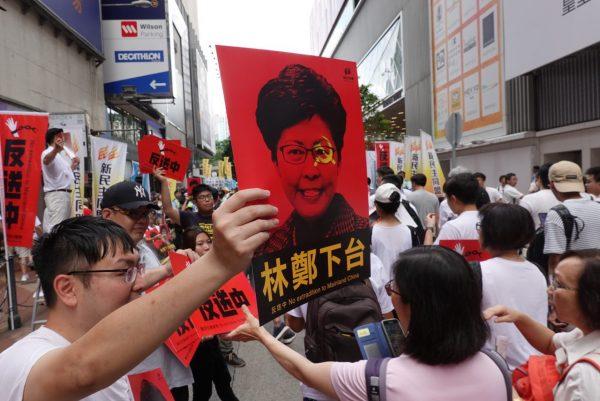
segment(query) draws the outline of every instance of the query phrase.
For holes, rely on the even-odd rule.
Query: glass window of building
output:
[[[342,9],[333,29],[322,52],[322,57],[331,57],[333,54],[348,26],[352,18],[354,12],[355,4],[354,0],[347,0]]]
[[[403,74],[402,31],[402,18],[399,16],[369,51],[358,65],[359,84],[364,85],[370,85],[370,90],[383,101],[404,89]]]
[[[140,134],[144,128],[143,122],[137,118],[127,113],[117,111],[117,110],[107,107],[107,115],[111,137],[117,140],[129,143],[136,145],[139,140],[141,139]]]
[[[181,75],[183,72],[183,65],[182,40],[181,36],[173,24],[174,40],[174,53],[175,67]]]

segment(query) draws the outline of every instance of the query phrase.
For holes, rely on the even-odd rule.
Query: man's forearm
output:
[[[180,220],[179,211],[173,208],[171,201],[171,197],[167,181],[161,181],[161,197],[163,209],[165,213],[171,220],[175,224],[180,224]]]
[[[197,307],[208,299],[210,295],[234,275],[210,252],[160,288],[118,309],[106,317],[69,347],[69,354],[74,357],[68,359],[76,362],[73,367],[74,375],[85,375],[79,380],[83,383],[92,382],[91,386],[96,391],[109,385],[132,369],[154,350],[180,326]]]
[[[43,160],[43,164],[47,165],[51,163],[57,155],[60,152],[58,152],[56,147],[54,147],[53,150],[46,155]]]

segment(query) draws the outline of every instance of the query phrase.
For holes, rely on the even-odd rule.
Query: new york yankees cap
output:
[[[160,211],[160,207],[151,201],[148,193],[142,185],[131,181],[123,181],[109,187],[104,193],[101,203],[101,208],[107,208],[118,207],[125,210],[135,209],[146,206]]]

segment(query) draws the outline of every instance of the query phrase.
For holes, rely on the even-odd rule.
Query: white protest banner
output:
[[[115,184],[124,180],[126,160],[127,145],[124,143],[97,137],[91,137],[91,156],[92,178],[92,194],[94,201],[93,209],[95,215],[100,215],[100,206],[104,193],[110,186]]]

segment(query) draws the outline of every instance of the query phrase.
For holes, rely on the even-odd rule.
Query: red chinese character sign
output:
[[[488,252],[482,249],[479,240],[441,240],[439,244],[441,246],[451,249],[460,254],[469,262],[479,262],[484,261],[491,258]]]
[[[151,135],[145,135],[138,143],[138,150],[141,173],[152,173],[154,167],[164,168],[165,172],[165,176],[183,182],[191,156],[191,151],[181,145],[179,140],[167,140]]]
[[[161,369],[156,369],[142,373],[128,376],[129,381],[134,401],[174,401],[174,399]]]
[[[244,274],[240,273],[231,279],[214,293],[190,318],[191,322],[201,337],[209,336],[219,334],[228,333],[240,325],[245,322],[245,316],[242,310],[242,305],[246,305],[255,316],[258,315],[256,299],[254,292],[248,280]],[[172,252],[170,258],[174,274],[178,274],[189,265],[189,261],[186,256]]]
[[[8,246],[31,247],[37,209],[37,204],[41,183],[41,154],[44,150],[45,134],[48,128],[48,114],[42,113],[14,112],[0,112],[1,153],[2,159],[3,206],[2,217],[6,231]]]
[[[352,281],[366,278],[370,275],[369,263],[370,241],[368,210],[367,176],[360,100],[355,63],[286,53],[218,46],[217,49],[239,186],[243,188],[259,187],[271,190],[270,203],[278,207],[281,225],[271,233],[270,239],[256,252],[252,267],[261,324],[270,321],[274,317]]]

